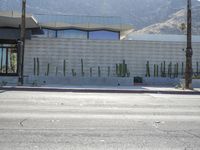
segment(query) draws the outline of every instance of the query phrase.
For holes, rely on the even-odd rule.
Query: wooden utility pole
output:
[[[23,85],[24,83],[24,54],[25,44],[26,28],[26,0],[22,0],[22,9],[21,20],[21,24],[20,28],[21,27],[20,39],[20,43],[19,58],[18,56],[19,60],[19,81],[20,85]]]
[[[192,77],[193,73],[192,68],[192,57],[193,53],[192,46],[192,15],[191,4],[191,0],[187,0],[187,40],[186,57],[186,63],[185,80],[185,88],[188,89],[192,89]]]

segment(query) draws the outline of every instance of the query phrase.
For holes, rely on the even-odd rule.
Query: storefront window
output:
[[[17,49],[15,45],[5,44],[1,44],[0,47],[0,75],[13,75],[17,74]]]
[[[8,59],[7,57],[8,61],[7,68],[7,73],[17,73],[17,53],[16,49],[10,48],[7,49],[8,53]]]
[[[6,73],[6,48],[0,48],[0,60],[1,58],[0,65],[0,73]]]
[[[89,34],[89,39],[96,40],[119,40],[119,33],[118,32],[106,31],[102,30],[100,31],[90,31]]]
[[[72,38],[83,39],[87,39],[87,32],[86,31],[76,30],[58,30],[57,33],[57,37],[60,38]]]
[[[43,35],[35,35],[39,37],[57,38],[68,38],[79,39],[83,39],[100,40],[120,40],[120,34],[119,32],[104,30],[92,31],[88,31],[76,29],[67,29],[57,30],[47,29],[43,29]]]
[[[50,38],[56,38],[56,30],[44,29],[43,28],[44,33],[44,36]]]

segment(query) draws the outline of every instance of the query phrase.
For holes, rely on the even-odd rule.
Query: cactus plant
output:
[[[161,63],[161,67],[160,71],[161,73],[161,77],[166,77],[166,62],[165,61]]]
[[[119,76],[119,67],[117,63],[116,66],[116,75]]]
[[[154,77],[156,77],[156,65],[154,63]]]
[[[174,78],[177,78],[179,73],[178,72],[178,68],[179,70],[178,65],[178,64],[177,62],[174,66]]]
[[[164,60],[163,72],[163,77],[166,77],[166,62]]]
[[[36,58],[32,58],[34,59],[34,66],[33,73],[34,71],[34,76],[36,76]]]
[[[98,68],[98,77],[101,77],[101,69],[99,65]]]
[[[159,66],[156,64],[154,64],[154,77],[158,77],[158,73],[159,69],[158,71]]]
[[[50,66],[49,62],[47,65],[47,69],[46,76],[49,76]]]
[[[146,68],[146,77],[150,77],[150,68],[149,61],[147,61]]]
[[[84,68],[83,59],[81,59],[81,72],[82,78],[84,75]]]
[[[172,75],[172,62],[170,62],[168,66],[168,77],[170,77],[171,79]]]
[[[159,74],[159,65],[157,65],[157,74],[156,72],[158,78]]]
[[[170,62],[170,78],[172,78],[172,62]]]
[[[66,76],[66,60],[64,60],[63,63],[63,75]]]
[[[123,77],[130,76],[130,74],[128,70],[128,69],[127,65],[124,59],[123,62],[119,64],[116,64],[116,75],[119,77]]]
[[[39,58],[37,58],[37,76],[39,76],[39,69],[40,71],[39,62]]]
[[[90,77],[92,77],[92,68],[90,68]]]
[[[56,67],[56,77],[58,74],[58,67]]]
[[[170,64],[168,64],[168,73],[167,74],[169,78],[170,76]]]
[[[123,64],[119,64],[119,76],[122,77],[123,75]]]

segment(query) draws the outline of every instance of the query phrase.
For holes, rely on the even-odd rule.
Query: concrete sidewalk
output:
[[[55,85],[44,85],[39,87],[25,86],[8,86],[0,87],[0,90],[7,91],[25,91],[52,92],[73,92],[92,93],[150,93],[169,94],[191,94],[200,95],[200,88],[197,88],[193,90],[187,90],[177,89],[173,87],[159,87],[141,86],[65,86],[57,85],[53,84]]]

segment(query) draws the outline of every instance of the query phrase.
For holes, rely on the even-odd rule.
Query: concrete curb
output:
[[[153,90],[139,90],[117,89],[86,89],[82,88],[78,89],[68,88],[50,88],[32,87],[0,87],[0,90],[5,91],[25,91],[42,92],[65,92],[82,93],[125,93],[146,94],[144,93],[151,94],[169,94],[186,95],[200,95],[200,91],[171,91]]]

